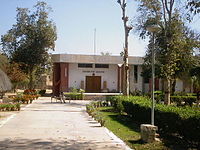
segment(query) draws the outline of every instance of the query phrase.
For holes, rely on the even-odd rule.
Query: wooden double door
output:
[[[86,76],[86,92],[91,93],[97,93],[101,92],[101,76]]]

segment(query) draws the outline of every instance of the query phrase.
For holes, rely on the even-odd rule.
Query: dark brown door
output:
[[[93,93],[97,93],[101,92],[101,76],[86,76],[86,92]]]

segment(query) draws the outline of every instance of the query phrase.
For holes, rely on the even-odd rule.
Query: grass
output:
[[[129,146],[134,149],[139,150],[170,150],[169,148],[165,146],[163,142],[145,143],[144,144],[140,138],[140,123],[134,122],[133,123],[132,119],[125,115],[120,115],[119,113],[115,112],[114,112],[112,107],[102,107],[98,109],[101,114],[106,120],[105,126],[116,135],[121,139]]]
[[[177,136],[173,135],[162,135],[161,137],[161,141],[159,142],[149,143],[145,143],[141,140],[140,135],[140,125],[141,123],[135,121],[131,118],[126,115],[121,115],[118,113],[114,111],[112,107],[102,107],[98,108],[98,110],[102,116],[106,120],[105,125],[105,126],[117,136],[124,141],[127,145],[136,150],[185,150],[192,149],[196,150],[198,146],[195,146],[191,143],[189,143],[181,138]]]

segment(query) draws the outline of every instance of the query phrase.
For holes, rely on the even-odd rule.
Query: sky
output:
[[[114,55],[119,55],[122,50],[123,52],[124,38],[124,32],[123,23],[121,19],[121,10],[119,5],[116,1],[118,0],[43,0],[50,6],[51,6],[53,10],[50,14],[50,18],[55,22],[57,29],[57,34],[58,38],[56,42],[56,47],[54,53],[81,54],[94,54],[94,31],[96,28],[96,54],[100,54],[102,52],[108,52]],[[29,8],[31,11],[33,7],[37,2],[37,0],[0,0],[1,3],[0,8],[0,21],[1,19],[0,28],[0,35],[4,35],[16,22],[16,7]],[[133,32],[131,32],[129,38],[129,55],[136,56],[145,56],[146,46],[148,44],[148,40],[145,41],[139,38],[139,36]],[[132,19],[137,15],[137,7],[136,3],[132,0],[127,0],[128,6],[127,11],[128,16]],[[193,25],[194,28],[198,30],[199,28],[197,20]]]

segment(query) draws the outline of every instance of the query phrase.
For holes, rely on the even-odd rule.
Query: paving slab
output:
[[[38,149],[75,150],[122,150],[127,148],[125,144],[117,140],[112,137],[107,133],[105,128],[100,126],[100,124],[95,121],[87,114],[85,110],[85,105],[90,101],[71,101],[71,103],[57,103],[55,102],[51,103],[49,97],[42,97],[27,106],[22,110],[10,119],[2,126],[0,128],[0,150],[26,149],[27,150]]]

